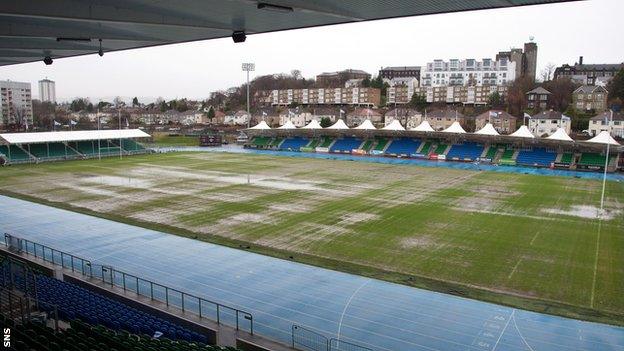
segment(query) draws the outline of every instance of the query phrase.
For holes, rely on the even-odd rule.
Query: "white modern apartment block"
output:
[[[15,82],[7,80],[8,81],[0,81],[0,125],[5,124],[16,124],[23,125],[27,122],[31,126],[33,121],[31,90],[31,84],[27,82]]]
[[[558,128],[562,128],[569,135],[571,128],[571,121],[570,117],[563,115],[561,112],[550,110],[548,111],[544,111],[535,115],[530,117],[528,127],[532,134],[537,137],[548,136],[554,133]]]
[[[457,86],[462,86],[471,85],[475,86],[488,85],[504,85],[515,80],[516,76],[516,63],[509,61],[507,58],[503,57],[498,60],[494,60],[487,58],[480,61],[475,59],[468,59],[462,60],[456,59],[452,59],[448,61],[437,59],[432,62],[428,63],[421,74],[421,86],[426,87]]]
[[[55,82],[50,80],[46,78],[38,82],[39,92],[39,100],[43,102],[47,102],[56,103]]]

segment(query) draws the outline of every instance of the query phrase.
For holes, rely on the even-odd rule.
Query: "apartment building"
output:
[[[462,114],[455,110],[449,109],[442,110],[435,110],[424,115],[423,119],[427,121],[435,131],[440,131],[449,127],[450,127],[453,122],[457,121],[465,128],[466,117]]]
[[[421,86],[426,87],[459,86],[503,85],[515,80],[516,76],[516,63],[510,60],[506,57],[501,57],[497,60],[485,58],[480,61],[475,59],[452,59],[448,61],[438,59],[428,63],[421,74]]]
[[[620,70],[624,69],[624,63],[614,64],[583,64],[583,56],[579,56],[579,61],[573,65],[565,64],[555,69],[554,75],[554,79],[563,78],[569,78],[578,83],[585,85],[598,85],[605,86]]]
[[[7,80],[5,81],[0,81],[0,125],[16,124],[23,125],[27,124],[32,125],[33,123],[33,114],[32,107],[31,84],[28,82],[16,82]]]
[[[516,129],[517,118],[510,114],[505,111],[499,110],[490,110],[475,117],[475,130],[479,130],[483,128],[487,123],[491,123],[497,132],[501,134],[509,134],[515,131]]]
[[[592,110],[598,112],[604,111],[608,108],[607,103],[608,91],[602,86],[595,86],[585,85],[576,89],[572,94],[573,100],[573,106],[580,111],[588,111]]]
[[[413,77],[400,77],[396,78],[385,80],[390,86],[387,90],[387,104],[404,104],[409,103],[415,91],[418,86],[418,80]]]
[[[528,127],[532,134],[537,137],[548,136],[554,133],[558,128],[562,128],[568,135],[571,130],[571,121],[569,117],[564,115],[561,112],[550,110],[542,112],[530,117],[529,120]]]
[[[542,87],[538,87],[526,93],[527,101],[527,107],[531,109],[546,109],[550,107],[550,100],[551,92]]]
[[[508,93],[508,87],[501,85],[492,85],[490,86],[455,86],[433,87],[420,87],[414,88],[414,93],[425,97],[428,103],[442,103],[453,104],[476,105],[484,105],[488,103],[490,95],[497,92],[504,101],[507,97]]]
[[[589,133],[594,136],[598,134],[602,131],[610,131],[611,136],[615,137],[624,138],[624,113],[620,112],[614,113],[611,120],[611,111],[605,111],[591,118],[588,129]]]
[[[256,94],[256,102],[261,105],[286,106],[295,103],[303,105],[344,105],[367,106],[378,106],[380,103],[380,90],[375,88],[355,87],[350,88],[321,88],[299,89],[293,89],[273,90],[269,92],[265,91]]]
[[[39,94],[39,100],[43,102],[47,102],[56,103],[55,82],[46,78],[38,82]]]

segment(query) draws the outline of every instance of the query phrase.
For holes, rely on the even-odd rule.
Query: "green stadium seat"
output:
[[[389,140],[386,138],[377,138],[377,143],[374,149],[376,151],[383,151],[386,146],[387,145]]]
[[[443,144],[438,144],[436,148],[433,153],[438,154],[443,154],[446,150],[448,146],[449,145]]]

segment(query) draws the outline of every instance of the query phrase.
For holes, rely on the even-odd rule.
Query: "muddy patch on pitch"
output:
[[[542,209],[542,212],[553,214],[570,216],[590,219],[594,219],[611,220],[620,215],[622,211],[620,210],[610,210],[606,209],[602,210],[594,206],[586,205],[573,205],[567,210],[548,208],[550,209]]]
[[[401,248],[406,249],[411,249],[415,248],[420,249],[425,249],[434,248],[438,246],[437,242],[432,237],[424,235],[426,236],[413,237],[403,238],[400,242]]]

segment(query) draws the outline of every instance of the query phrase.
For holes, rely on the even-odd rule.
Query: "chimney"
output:
[[[580,56],[579,59],[579,65],[583,65],[583,56]]]

